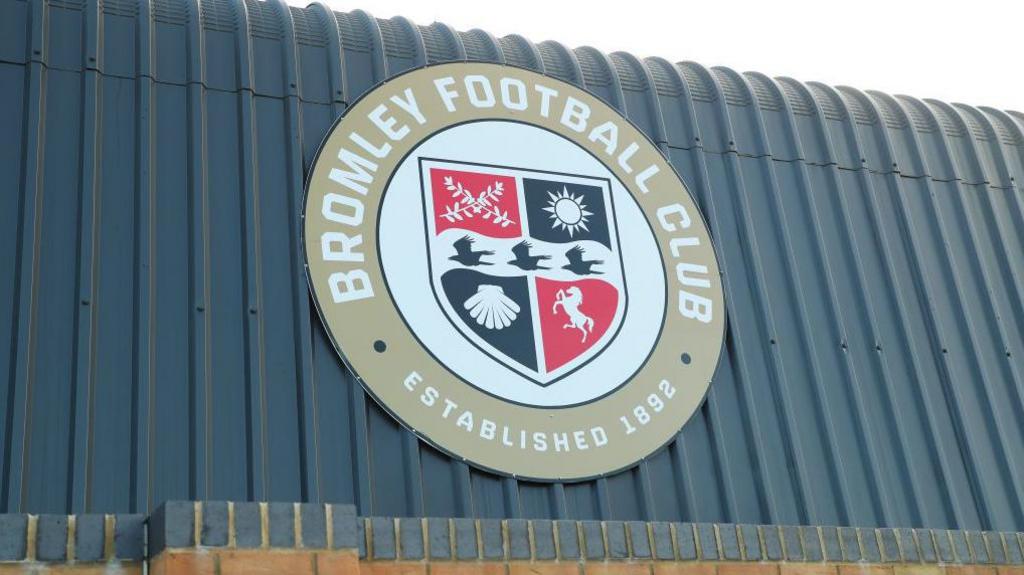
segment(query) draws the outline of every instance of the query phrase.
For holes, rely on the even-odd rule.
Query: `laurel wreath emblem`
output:
[[[507,210],[502,210],[499,206],[504,193],[502,182],[497,181],[476,195],[451,176],[446,176],[443,180],[445,188],[455,200],[452,204],[445,206],[445,211],[440,215],[450,223],[476,217],[478,215],[483,219],[503,228],[516,223],[516,222],[509,218]]]

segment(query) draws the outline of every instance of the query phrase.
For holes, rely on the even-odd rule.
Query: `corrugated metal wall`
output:
[[[0,512],[144,512],[168,498],[356,502],[362,514],[395,515],[682,519],[697,521],[1024,529],[1024,144],[1023,115],[703,67],[504,37],[348,13],[250,0],[0,0],[0,336],[2,483]],[[376,406],[343,370],[310,305],[297,240],[303,173],[331,122],[362,92],[392,74],[426,63],[469,58],[520,64],[584,86],[622,110],[668,154],[702,205],[723,258],[730,322],[726,356],[706,403],[668,449],[631,471],[574,486],[533,484],[474,471],[418,442]]]

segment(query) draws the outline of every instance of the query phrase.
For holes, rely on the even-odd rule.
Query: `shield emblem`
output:
[[[431,284],[436,301],[458,332],[503,367],[514,370],[537,385],[548,386],[592,360],[616,337],[626,311],[627,295],[610,183],[607,178],[421,158],[420,173]]]

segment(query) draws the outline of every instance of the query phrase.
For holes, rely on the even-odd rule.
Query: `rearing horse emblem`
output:
[[[581,342],[585,342],[589,333],[593,332],[594,324],[594,320],[589,316],[580,311],[579,307],[583,304],[583,294],[579,287],[571,286],[564,290],[558,290],[552,309],[552,313],[557,315],[559,306],[561,306],[564,312],[568,315],[569,321],[563,325],[563,329],[575,328],[581,332],[582,336]]]

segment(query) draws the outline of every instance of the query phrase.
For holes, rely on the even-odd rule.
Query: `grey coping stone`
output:
[[[914,530],[920,553],[921,560],[926,563],[934,563],[938,561],[938,557],[930,531],[926,529],[919,528]]]
[[[714,531],[714,525],[710,523],[698,523],[696,526],[697,536],[701,557],[703,560],[713,560],[719,558],[718,548]]]
[[[882,547],[883,561],[888,562],[898,562],[901,560],[898,545],[894,531],[889,528],[883,528],[877,530],[879,534]]]
[[[269,545],[273,548],[295,548],[295,510],[294,503],[272,502],[267,504],[269,529]]]
[[[505,556],[501,520],[497,519],[480,519],[483,554],[483,559],[503,559]]]
[[[0,561],[18,561],[26,558],[27,514],[0,514]]]
[[[904,562],[916,563],[920,561],[920,555],[917,544],[911,529],[902,528],[896,530],[897,537],[902,556]]]
[[[579,538],[576,521],[567,520],[560,520],[556,522],[559,553],[559,558],[564,559],[580,559]]]
[[[551,520],[544,519],[532,520],[535,555],[535,559],[540,560],[552,560],[556,558],[556,553],[554,540],[553,523]]]
[[[1007,562],[1013,564],[1019,564],[1024,563],[1024,556],[1017,535],[1014,533],[1003,533],[1002,536],[1004,540],[1007,553]]]
[[[357,526],[360,522],[356,516],[356,509],[354,505],[331,505],[332,543],[334,549],[355,549],[362,545],[358,540],[358,528]],[[236,523],[237,521],[237,510],[236,512]]]
[[[203,502],[202,507],[200,539],[203,546],[219,547],[228,545],[229,537],[228,503],[220,501]]]
[[[824,558],[828,561],[842,561],[842,550],[839,541],[838,531],[836,527],[821,527],[821,533],[824,550]]]
[[[857,528],[862,549],[862,560],[873,563],[878,563],[882,561],[881,551],[878,544],[877,534],[875,529],[867,528]]]
[[[325,549],[327,545],[326,514],[324,505],[311,503],[303,503],[299,505],[302,546],[307,549]]]
[[[822,546],[817,527],[805,526],[801,526],[799,529],[802,545],[804,550],[805,560],[818,562],[823,560]]]
[[[694,527],[692,523],[675,523],[674,527],[676,542],[680,560],[695,560],[698,558],[694,533]]]
[[[156,555],[166,548],[185,548],[195,546],[194,531],[195,510],[193,502],[179,501],[167,501],[159,507],[149,518],[149,553],[151,557]]]
[[[511,519],[507,522],[509,546],[509,554],[511,559],[516,560],[530,559],[531,555],[530,550],[529,533],[529,529],[527,520],[521,519]]]
[[[736,526],[732,524],[720,524],[718,527],[718,533],[724,559],[731,560],[741,560],[741,551]]]
[[[860,546],[860,542],[858,541],[856,529],[851,527],[840,527],[838,531],[840,542],[842,549],[842,560],[849,562],[861,561],[862,557]]]
[[[470,518],[455,518],[454,522],[455,544],[456,558],[460,560],[465,560],[476,559],[478,556],[476,528],[474,520]]]
[[[973,561],[964,532],[951,530],[949,534],[952,543],[954,555],[954,561],[961,563],[970,563]]]
[[[115,516],[114,527],[114,548],[115,556],[119,559],[136,561],[145,558],[145,517],[140,514],[120,514]]]
[[[646,523],[641,521],[631,521],[627,523],[633,558],[647,559],[651,557],[651,549],[649,536]]]
[[[609,521],[605,523],[605,528],[608,545],[608,557],[614,559],[623,559],[628,558],[628,550],[625,532],[625,524],[620,521]]]
[[[949,536],[949,532],[945,530],[932,530],[932,537],[936,547],[939,560],[944,563],[951,563],[955,561],[955,556]]]
[[[370,520],[372,548],[373,559],[397,559],[396,537],[394,524],[394,520],[390,518],[375,517]]]
[[[400,550],[401,558],[408,560],[420,560],[425,558],[425,551],[423,537],[423,526],[422,521],[418,518],[403,518],[399,520]]]
[[[651,528],[654,544],[654,558],[660,560],[670,560],[674,559],[674,552],[670,524],[666,522],[652,522]]]
[[[76,517],[75,540],[75,560],[82,562],[97,562],[104,559],[105,534],[105,517],[101,514],[83,514]]]
[[[356,525],[358,549],[358,555],[360,559],[366,558],[368,553],[367,546],[367,534],[366,532],[367,528],[366,521],[361,518],[357,518]]]
[[[63,562],[67,559],[68,515],[40,514],[37,519],[36,544],[36,554],[37,560],[45,562]]]
[[[743,559],[750,561],[756,561],[761,559],[762,555],[760,541],[757,530],[757,526],[748,524],[742,524],[738,526],[740,539],[743,547]]]
[[[631,521],[626,524],[626,528],[629,532],[630,537],[631,556],[637,559],[650,559],[650,537],[647,531],[647,524],[642,521]]]
[[[451,559],[451,542],[449,528],[449,520],[442,518],[429,518],[427,521],[429,558],[434,559]]]
[[[605,548],[601,526],[599,521],[588,520],[581,522],[581,526],[583,534],[584,551],[586,559],[603,559],[605,556]]]
[[[774,561],[782,560],[785,558],[778,527],[774,526],[760,526],[759,529],[761,532],[764,543],[766,559]]]
[[[233,506],[235,537],[236,547],[248,549],[261,547],[262,543],[262,524],[259,504],[254,502],[235,502]]]
[[[991,562],[997,564],[1007,564],[1007,558],[1002,545],[1002,541],[997,532],[984,532],[983,536],[989,550]]]
[[[804,561],[804,554],[800,536],[799,529],[795,526],[783,526],[781,529],[785,554],[788,561]]]
[[[978,563],[990,563],[992,560],[987,549],[981,531],[968,531],[967,536],[968,544],[971,548],[974,560]]]

